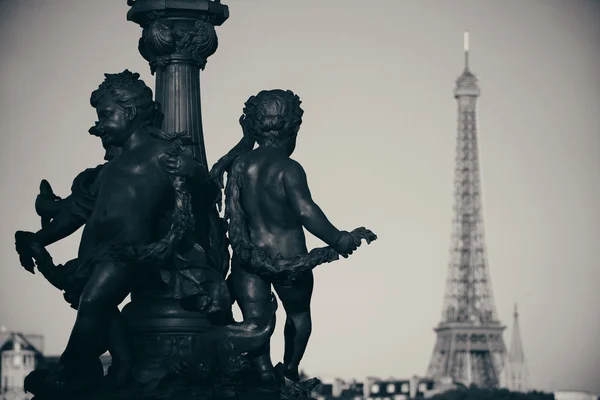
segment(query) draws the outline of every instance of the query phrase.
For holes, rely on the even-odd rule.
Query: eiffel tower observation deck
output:
[[[482,210],[481,189],[476,116],[476,104],[480,91],[477,78],[469,68],[469,33],[465,31],[464,40],[465,68],[457,80],[454,94],[458,104],[459,117],[456,152],[454,203],[454,218],[452,224],[451,249],[446,291],[441,321],[435,329],[437,337],[427,375],[435,379],[449,377],[466,385],[474,384],[483,388],[494,388],[499,386],[506,349],[502,333],[505,328],[498,320],[493,296],[486,250]]]

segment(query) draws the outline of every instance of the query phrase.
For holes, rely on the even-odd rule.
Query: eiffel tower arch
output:
[[[476,102],[480,92],[477,77],[469,70],[469,33],[465,32],[465,68],[456,83],[454,94],[457,100],[459,115],[455,167],[454,216],[452,224],[451,246],[446,291],[441,321],[435,329],[437,337],[427,374],[429,378],[437,379],[449,377],[466,385],[474,384],[483,388],[499,387],[506,351],[503,335],[504,327],[498,319],[493,296],[486,250],[483,221],[476,116]]]

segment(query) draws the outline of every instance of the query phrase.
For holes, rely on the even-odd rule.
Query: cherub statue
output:
[[[55,195],[50,184],[44,179],[40,184],[40,192],[36,199],[36,211],[41,218],[42,229],[35,233],[19,231],[15,235],[16,246],[23,266],[31,273],[35,273],[34,262],[41,274],[55,287],[64,292],[64,299],[77,311],[85,279],[79,273],[79,259],[73,259],[62,265],[55,265],[52,258],[44,246],[51,244],[62,239],[83,225],[87,219],[89,211],[79,206],[77,200],[81,200],[82,186],[74,185],[73,193],[65,199]],[[111,319],[106,342],[98,352],[109,351],[112,361],[104,383],[109,387],[118,387],[124,385],[129,377],[132,364],[132,350],[131,343],[121,320],[118,308]],[[75,183],[83,181],[89,185],[93,184],[93,178],[102,167],[102,165],[96,168],[86,170],[75,179]],[[105,160],[110,161],[121,151],[117,147],[106,148]]]
[[[299,378],[299,365],[308,343],[312,328],[310,306],[313,287],[312,269],[321,263],[333,261],[340,255],[347,257],[355,251],[363,238],[369,242],[377,238],[370,230],[360,228],[352,232],[341,231],[332,224],[312,198],[302,166],[290,157],[294,150],[303,115],[300,98],[290,91],[272,90],[261,92],[247,101],[240,121],[245,136],[229,153],[216,163],[211,172],[211,177],[222,186],[223,173],[228,171],[225,218],[229,220],[228,233],[233,251],[231,282],[234,295],[241,309],[244,319],[257,317],[268,311],[272,284],[282,302],[287,315],[285,326],[285,353],[281,372],[286,378],[297,382]],[[271,364],[269,345],[251,355],[265,387],[278,386],[277,374]],[[330,246],[308,252],[303,227]],[[256,141],[259,147],[253,150]]]
[[[93,208],[93,201],[88,201],[92,196],[88,189],[93,186],[96,177],[105,164],[93,168],[87,169],[76,177],[73,185],[72,194],[64,199],[55,194],[49,182],[42,180],[40,184],[40,192],[36,199],[35,204],[36,211],[41,218],[42,229],[35,233],[20,231],[15,234],[15,241],[22,265],[31,273],[35,273],[34,266],[38,267],[39,272],[55,287],[64,292],[64,299],[77,311],[85,279],[79,272],[79,259],[70,260],[63,265],[55,265],[50,255],[45,247],[66,237],[84,225]],[[100,354],[107,350],[111,355],[112,361],[105,383],[110,387],[123,385],[129,376],[132,362],[131,344],[122,323],[117,309],[114,313],[110,323],[109,332],[106,342],[101,346]],[[104,160],[109,161],[115,158],[120,152],[120,147],[108,145],[102,140],[105,151]],[[89,366],[93,371],[93,363]]]
[[[89,365],[106,350],[110,329],[119,318],[118,307],[136,284],[136,276],[148,269],[156,268],[176,299],[192,299],[197,309],[212,313],[230,311],[231,301],[220,267],[214,268],[205,250],[196,240],[194,215],[192,211],[193,195],[204,191],[204,197],[216,196],[218,189],[208,177],[206,168],[191,158],[190,138],[183,134],[167,134],[156,128],[158,106],[152,99],[152,92],[137,75],[126,70],[118,74],[106,74],[106,79],[91,96],[91,103],[98,113],[98,122],[89,132],[100,137],[106,149],[118,148],[107,163],[80,174],[73,184],[73,194],[63,201],[52,211],[52,201],[46,201],[44,228],[35,234],[18,232],[16,238],[22,264],[27,268],[33,267],[32,257],[37,257],[38,265],[48,273],[50,265],[43,247],[72,233],[85,224],[77,259],[68,278],[77,290],[67,290],[80,296],[77,300],[69,298],[77,307],[77,318],[65,351],[46,379],[50,387],[59,388],[81,379]],[[133,366],[131,362],[121,362],[115,375],[120,383],[126,381]]]

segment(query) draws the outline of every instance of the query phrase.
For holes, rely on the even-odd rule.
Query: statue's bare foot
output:
[[[63,360],[61,358],[54,366],[49,372],[46,377],[45,380],[46,387],[50,390],[60,390],[64,389],[66,385],[68,380],[68,376],[67,369],[65,365]]]
[[[277,392],[280,390],[280,386],[276,377],[274,371],[262,371],[259,376],[259,383],[258,390],[265,392]]]
[[[29,393],[42,397],[48,391],[46,382],[46,378],[50,370],[42,369],[36,369],[27,375],[24,380],[24,390]]]
[[[112,363],[108,370],[107,374],[104,379],[104,383],[108,388],[115,389],[124,387],[131,380],[133,369],[133,364],[132,360],[119,360],[113,359]]]
[[[298,367],[294,368],[288,366],[284,366],[283,373],[284,377],[288,379],[293,382],[299,382],[300,380],[299,371]]]
[[[293,383],[290,385],[284,387],[281,392],[280,400],[312,400],[311,392],[322,383],[317,378],[313,378],[302,382]]]
[[[275,367],[275,371],[276,375],[279,379],[280,385],[284,386],[290,382],[295,383],[299,382],[300,380],[299,372],[298,368],[292,368],[280,362]]]
[[[103,375],[102,365],[99,359],[91,360],[89,362],[82,360],[75,365],[69,365],[61,358],[50,370],[43,378],[43,380],[40,385],[35,381],[41,378],[39,373],[31,377],[31,385],[36,386],[35,390],[46,393],[53,393],[52,398],[56,398],[59,393],[75,393],[84,390],[88,390],[91,386],[96,384]]]

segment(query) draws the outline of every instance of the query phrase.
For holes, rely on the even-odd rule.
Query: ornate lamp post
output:
[[[156,101],[161,105],[164,116],[162,130],[169,133],[186,131],[191,134],[195,142],[193,152],[195,158],[206,167],[207,161],[202,128],[200,90],[200,71],[205,67],[208,57],[215,53],[218,43],[215,27],[221,25],[229,16],[229,8],[218,1],[200,0],[129,0],[130,9],[127,16],[128,20],[138,23],[143,29],[139,45],[140,54],[150,63],[151,72],[156,76]],[[195,346],[205,342],[209,348],[211,343],[203,338],[214,328],[204,314],[184,310],[178,300],[172,298],[165,284],[158,277],[148,285],[141,285],[143,289],[132,292],[132,302],[127,305],[123,312],[133,336],[136,359],[135,379],[142,384],[160,380],[166,373],[164,364],[191,355]],[[215,207],[212,214],[197,217],[198,223],[208,226],[219,218]]]
[[[260,312],[239,322],[233,321],[230,308],[236,290],[230,291],[224,277],[229,268],[229,255],[223,223],[214,203],[218,187],[201,174],[196,162],[191,161],[180,135],[164,135],[184,132],[194,140],[193,157],[206,168],[207,162],[201,122],[200,73],[218,46],[215,28],[228,18],[228,7],[215,0],[128,0],[128,19],[139,24],[143,30],[138,48],[156,76],[156,103],[149,96],[149,88],[128,70],[115,74],[106,74],[106,79],[92,95],[91,103],[98,112],[98,122],[89,132],[120,148],[120,153],[106,164],[84,171],[75,178],[71,195],[63,200],[54,195],[48,182],[42,181],[39,196],[48,203],[43,207],[36,203],[36,212],[51,223],[36,233],[21,231],[15,233],[15,242],[22,266],[32,273],[36,266],[79,312],[66,351],[52,370],[35,370],[26,377],[25,388],[40,400],[63,398],[87,400],[220,398],[241,395],[245,398],[306,399],[319,380],[314,379],[283,386],[284,375],[295,381],[293,368],[249,369],[258,351],[265,349],[275,327],[276,300],[273,294]],[[339,254],[351,253],[362,239],[373,241],[377,236],[364,228],[338,233],[346,238],[344,247],[333,245],[288,259],[270,256],[245,237],[245,218],[237,218],[237,252],[243,261],[274,279],[290,279],[322,263],[337,259]],[[66,230],[86,224],[77,258],[60,269],[43,246],[65,238]],[[104,378],[97,355],[108,348],[115,361]],[[269,96],[284,94],[297,107],[290,112],[301,117],[300,100],[292,92],[269,91]],[[123,289],[132,289],[130,302],[121,313],[115,312]],[[156,104],[162,108],[162,133],[157,131]],[[287,135],[300,125],[299,118],[280,130]],[[138,268],[134,277],[122,273],[121,268]],[[184,169],[169,167],[171,157]],[[239,176],[233,175],[230,181],[239,188]],[[105,270],[99,279],[96,266]],[[315,218],[330,225],[324,217]],[[277,111],[283,117],[291,113]]]

